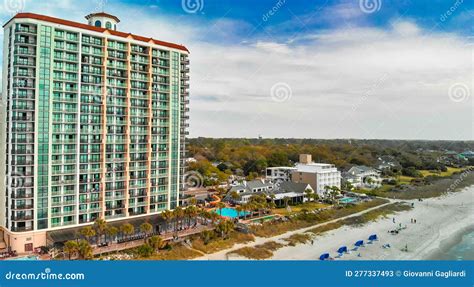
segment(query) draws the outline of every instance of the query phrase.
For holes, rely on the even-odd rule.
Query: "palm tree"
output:
[[[161,217],[164,219],[165,223],[165,231],[168,231],[169,227],[169,222],[173,219],[174,215],[172,211],[168,210],[166,210],[161,213]]]
[[[231,194],[230,193],[232,199],[234,203],[238,201],[240,199],[240,195],[235,191],[232,191]]]
[[[305,192],[305,196],[309,202],[310,201],[311,201],[312,197],[313,198],[312,194],[313,196],[313,192],[312,190],[308,188],[309,189],[307,189],[303,192]]]
[[[217,209],[218,208],[220,216],[222,216],[222,209],[226,207],[225,203],[221,202],[218,202],[216,205]]]
[[[331,189],[331,187],[329,186],[324,186],[325,192],[326,197]]]
[[[96,231],[96,233],[98,237],[98,245],[100,242],[100,240],[102,236],[105,232],[107,228],[107,223],[104,219],[100,218],[99,218],[97,219],[96,219],[93,226]]]
[[[121,232],[125,235],[129,236],[133,234],[134,234],[135,230],[134,231],[134,227],[133,225],[129,223],[127,223],[123,224],[120,228]]]
[[[213,225],[220,217],[217,213],[213,212],[210,212],[209,215],[209,217]]]
[[[153,227],[150,223],[146,222],[145,222],[140,225],[140,231],[145,234],[145,241],[146,243],[146,239],[152,231],[153,229]]]
[[[312,196],[313,200],[315,201],[319,201],[320,197],[318,193],[314,192]]]
[[[204,230],[204,231],[200,233],[200,235],[205,245],[207,245],[209,242],[213,237],[215,233],[209,230]]]
[[[254,216],[253,215],[253,212],[255,208],[255,207],[254,203],[253,203],[249,201],[249,203],[248,201],[246,205],[248,212],[249,210],[250,217]]]
[[[274,201],[273,200],[268,203],[268,207],[270,210],[271,213],[271,209],[275,209],[276,207],[276,205]]]
[[[186,213],[188,217],[188,229],[191,225],[194,218],[194,224],[196,221],[196,217],[198,214],[198,208],[197,210],[196,206],[190,206],[186,208]]]
[[[285,196],[283,199],[285,207],[288,207],[288,202],[289,204],[290,198],[286,196]]]
[[[210,215],[208,211],[204,209],[200,209],[198,212],[199,214],[199,218],[203,219],[201,221],[201,225],[204,222],[208,223],[207,222],[205,219],[210,219]]]
[[[250,210],[249,205],[250,204],[246,203],[242,205],[241,206],[244,211],[245,211],[244,218],[245,219],[247,219],[247,217],[250,213]]]
[[[179,206],[173,210],[173,212],[175,219],[175,232],[179,231],[178,230],[178,223],[180,227],[181,225],[181,219],[183,218],[184,214],[184,213],[183,209]]]
[[[234,229],[234,224],[232,221],[228,220],[222,220],[216,227],[216,232],[220,233],[222,238],[226,238],[229,233]]]
[[[194,197],[189,200],[189,204],[192,206],[195,206],[197,203],[197,199]]]
[[[270,197],[271,201],[272,204],[273,202],[273,205],[277,205],[275,203],[275,199],[276,197],[274,193],[271,193],[269,197]]]
[[[163,244],[164,243],[162,238],[158,236],[153,236],[149,238],[148,239],[148,244],[155,250],[160,250],[158,249],[162,248]]]
[[[183,211],[184,217],[184,224],[186,228],[187,226],[187,229],[190,225],[191,213],[190,215],[191,211],[191,206],[186,207]]]
[[[93,250],[91,246],[88,241],[84,240],[81,240],[78,244],[78,249],[80,256],[84,259],[91,259],[93,256]]]
[[[89,243],[90,241],[90,239],[96,235],[96,233],[94,229],[90,226],[85,226],[87,227],[83,227],[80,231],[80,233]]]
[[[239,218],[241,214],[243,210],[244,209],[240,206],[237,206],[235,209],[237,212]]]
[[[113,238],[117,235],[119,231],[117,227],[112,226],[108,226],[105,232],[108,237],[111,238],[112,238],[112,242],[113,240]]]
[[[63,248],[63,252],[67,254],[68,254],[68,259],[71,260],[72,255],[76,254],[78,251],[78,246],[79,248],[77,241],[73,240],[71,240],[66,242]]]

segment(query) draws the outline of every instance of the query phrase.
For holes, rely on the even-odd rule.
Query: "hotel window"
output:
[[[112,29],[112,25],[111,22],[107,21],[106,24],[106,28],[108,29]]]
[[[97,20],[96,22],[95,20],[95,27],[101,27],[101,21]]]

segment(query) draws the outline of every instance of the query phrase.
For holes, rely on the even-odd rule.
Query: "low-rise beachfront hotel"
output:
[[[3,76],[1,106],[1,133],[0,173],[3,177],[0,182],[0,249],[5,248],[23,253],[45,244],[48,232],[90,224],[98,218],[114,221],[151,216],[178,205],[184,165],[185,140],[189,107],[189,51],[183,46],[116,30],[120,19],[104,12],[87,15],[87,23],[81,23],[30,13],[19,13],[4,25],[3,58]]]

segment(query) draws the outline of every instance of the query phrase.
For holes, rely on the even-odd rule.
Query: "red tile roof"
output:
[[[32,13],[18,13],[3,26],[4,27],[11,21],[14,19],[18,19],[25,18],[39,20],[72,27],[98,32],[104,33],[106,31],[112,35],[121,37],[126,38],[131,37],[132,39],[144,42],[148,42],[152,41],[154,44],[185,51],[190,52],[185,46],[163,41],[158,40],[128,33],[93,26],[81,23],[71,21],[38,14]]]

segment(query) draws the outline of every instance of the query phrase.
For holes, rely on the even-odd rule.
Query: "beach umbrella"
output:
[[[324,260],[329,258],[329,256],[330,258],[329,253],[323,253],[319,258],[320,260]]]
[[[344,253],[348,251],[347,246],[343,246],[341,247],[336,251],[339,253]]]
[[[363,240],[358,240],[360,241],[357,241],[354,245],[358,247],[363,246],[364,242]]]
[[[368,240],[374,241],[372,240],[377,240],[378,238],[376,234],[373,234],[369,236]]]

